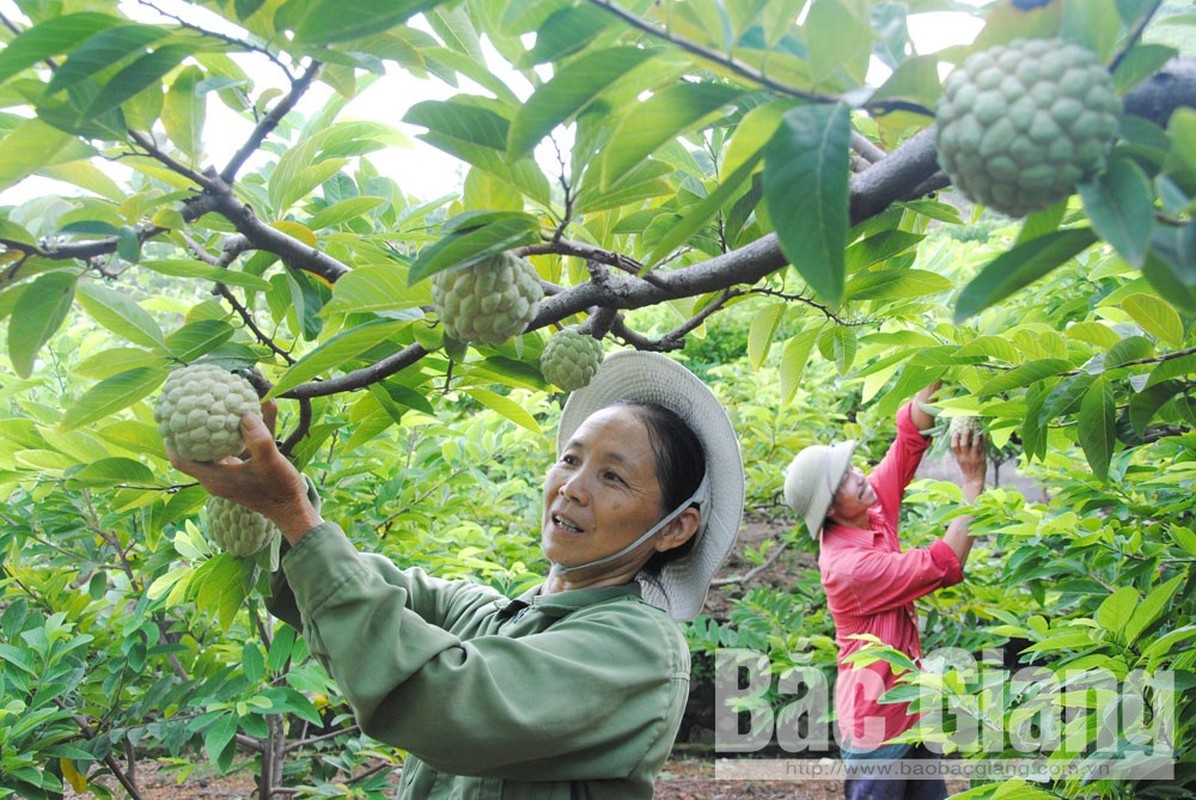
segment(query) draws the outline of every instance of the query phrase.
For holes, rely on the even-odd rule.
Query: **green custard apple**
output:
[[[228,499],[211,496],[205,506],[207,536],[222,550],[241,558],[253,556],[268,546],[280,532],[272,522],[262,515]]]
[[[431,280],[432,300],[449,336],[460,341],[476,344],[499,344],[522,332],[536,315],[543,292],[539,277],[534,267],[526,260],[507,253],[481,259],[468,267],[436,273]]]
[[[241,418],[248,413],[260,413],[260,402],[256,390],[247,379],[218,366],[210,364],[195,364],[175,370],[168,377],[155,405],[154,416],[159,432],[167,446],[187,460],[202,462],[216,461],[243,452],[243,443],[240,428]]]
[[[603,358],[602,342],[574,328],[565,328],[550,339],[546,345],[540,357],[541,372],[546,380],[565,391],[572,391],[586,386],[595,375]]]

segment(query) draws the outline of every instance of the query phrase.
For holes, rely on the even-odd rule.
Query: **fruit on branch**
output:
[[[1121,103],[1109,74],[1090,50],[1058,39],[1021,39],[971,54],[947,79],[936,113],[938,160],[952,181],[967,198],[1015,218],[1046,207],[1072,194],[1077,183],[1100,171],[1116,136]]]
[[[498,344],[522,332],[536,315],[543,292],[536,269],[527,261],[506,252],[480,260],[466,267],[437,273],[432,278],[431,290],[433,302],[449,336],[460,341],[478,344]]]
[[[194,364],[173,371],[167,378],[153,411],[159,432],[167,446],[185,459],[202,462],[215,461],[243,452],[243,444],[240,428],[241,418],[248,413],[260,413],[259,397],[251,383],[243,377],[213,364]]]
[[[570,326],[562,330],[553,336],[546,345],[540,357],[541,372],[546,380],[567,392],[581,388],[587,385],[596,373],[603,358],[602,344],[599,340]]]
[[[209,538],[222,550],[238,557],[250,557],[271,544],[275,536],[281,536],[281,532],[272,522],[262,515],[235,502],[221,497],[211,496],[205,505],[206,529]]]

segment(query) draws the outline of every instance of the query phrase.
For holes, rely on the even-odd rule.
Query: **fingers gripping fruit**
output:
[[[540,358],[541,371],[545,379],[565,391],[572,391],[586,386],[596,373],[603,358],[602,344],[599,340],[574,328],[565,328],[550,339],[543,351]]]
[[[522,332],[535,316],[543,291],[536,270],[527,260],[505,253],[480,260],[467,268],[437,273],[432,278],[431,290],[433,302],[449,336],[460,341],[478,344],[498,344]]]
[[[1115,138],[1121,104],[1110,75],[1090,50],[1056,39],[1019,40],[972,54],[947,78],[936,115],[938,159],[944,170],[966,197],[1015,218],[1046,207],[1072,194],[1077,183],[1100,171]]]
[[[225,498],[211,496],[205,506],[207,536],[221,549],[237,557],[250,557],[268,546],[276,535],[281,535],[276,526],[262,515]]]
[[[244,449],[239,424],[246,413],[261,413],[258,395],[248,380],[216,365],[198,363],[175,370],[168,377],[154,409],[154,417],[160,434],[167,445],[184,458],[193,461],[208,462],[239,454]]]

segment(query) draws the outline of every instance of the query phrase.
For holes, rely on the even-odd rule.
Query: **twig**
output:
[[[782,542],[774,551],[763,563],[753,568],[743,575],[715,579],[711,581],[711,586],[722,586],[734,584],[746,584],[752,580],[761,573],[771,567],[788,546],[788,542]]]
[[[1111,61],[1108,68],[1110,72],[1115,72],[1133,47],[1141,37],[1146,27],[1156,14],[1162,4],[1162,0],[1154,0],[1152,7],[1138,19],[1134,26],[1130,31],[1124,45]]]
[[[825,316],[841,326],[849,327],[862,325],[862,322],[853,322],[846,320],[839,316],[826,305],[818,302],[812,298],[801,295],[790,294],[764,287],[750,289],[750,293],[775,297],[790,302],[798,302],[809,306],[819,311]]]
[[[293,72],[273,53],[265,47],[231,36],[207,29],[185,20],[181,17],[163,10],[148,0],[137,0],[140,4],[149,8],[161,15],[177,22],[181,27],[195,32],[202,36],[219,40],[251,52],[256,52],[265,56],[279,67],[286,75],[289,80],[294,80]]]
[[[270,337],[258,327],[252,315],[246,307],[238,301],[226,284],[217,282],[212,291],[226,300],[259,342],[265,345],[273,352],[286,361],[288,365],[293,365],[296,361],[289,352],[282,348]]]
[[[139,131],[129,130],[128,135],[135,143],[144,149],[149,156],[160,162],[176,173],[187,178],[205,190],[211,190],[216,186],[209,178],[195,171],[168,155],[157,147],[155,143]]]
[[[244,164],[258,149],[269,135],[310,87],[322,66],[321,62],[313,60],[299,77],[292,80],[291,89],[270,111],[258,124],[249,137],[220,173],[221,180],[230,185],[235,181],[237,173]]]
[[[309,433],[313,416],[311,398],[305,397],[298,398],[300,414],[298,423],[292,432],[279,448],[281,453],[285,456],[290,456],[294,448]]]

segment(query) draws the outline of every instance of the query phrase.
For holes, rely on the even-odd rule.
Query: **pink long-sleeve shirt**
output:
[[[896,677],[885,661],[857,669],[843,660],[867,644],[849,636],[868,633],[917,660],[922,654],[914,600],[940,588],[961,582],[963,575],[959,558],[942,538],[927,547],[902,551],[898,536],[899,514],[903,493],[913,476],[931,440],[916,429],[908,403],[897,413],[897,437],[868,479],[879,499],[868,510],[869,531],[827,521],[821,539],[819,561],[822,582],[836,630],[838,669],[835,697],[841,743],[856,749],[871,749],[912,727],[917,719],[904,704],[880,704],[877,699],[896,684]]]

